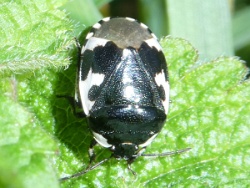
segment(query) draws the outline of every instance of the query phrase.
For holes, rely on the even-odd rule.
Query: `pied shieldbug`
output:
[[[169,95],[170,91],[168,75],[167,64],[161,47],[156,37],[147,26],[132,18],[124,17],[117,17],[113,18],[107,17],[92,26],[82,47],[80,46],[80,56],[79,60],[75,99],[77,105],[82,107],[83,112],[86,117],[89,128],[93,135],[93,140],[89,149],[90,163],[95,159],[94,146],[97,144],[109,149],[112,153],[110,158],[105,159],[81,172],[61,179],[61,181],[82,175],[95,168],[108,160],[112,157],[127,160],[128,166],[131,171],[130,165],[138,156],[165,156],[183,152],[189,150],[189,148],[181,150],[159,154],[145,154],[143,153],[147,146],[151,143],[161,130],[166,120],[169,107]]]

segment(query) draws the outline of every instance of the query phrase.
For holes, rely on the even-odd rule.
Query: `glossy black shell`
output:
[[[140,146],[145,148],[149,143],[146,142],[156,136],[162,128],[166,119],[167,113],[169,92],[167,67],[164,55],[156,38],[146,26],[131,18],[105,18],[93,26],[87,37],[85,44],[82,50],[80,66],[79,67],[79,88],[81,101],[84,111],[87,116],[89,126],[97,142],[102,145],[111,149],[114,153],[115,157],[121,157],[127,159],[132,158],[136,156]]]

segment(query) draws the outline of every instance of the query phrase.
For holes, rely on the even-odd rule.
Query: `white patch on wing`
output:
[[[148,29],[148,26],[144,25],[146,24],[141,23],[140,24],[144,29]]]
[[[135,21],[135,19],[128,17],[124,18],[129,21]]]
[[[101,19],[106,22],[108,22],[110,19],[110,17],[106,17],[106,18]]]
[[[94,34],[95,33],[91,32],[87,34],[86,39],[87,39],[91,38]]]
[[[156,83],[158,86],[162,86],[165,93],[165,100],[161,102],[163,102],[163,104],[165,110],[165,114],[168,114],[169,102],[169,98],[170,88],[169,83],[170,82],[166,81],[164,71],[162,70],[163,71],[158,74],[156,74],[155,79]]]
[[[93,132],[94,138],[100,145],[106,148],[108,148],[112,146],[112,145],[107,142],[107,139],[102,136],[102,135],[95,132]]]
[[[162,48],[159,43],[155,38],[151,38],[144,41],[151,47],[155,47],[158,51],[162,51]]]
[[[86,79],[82,81],[81,79],[79,82],[79,89],[82,105],[84,112],[87,115],[85,116],[89,116],[89,112],[94,104],[96,102],[94,101],[90,101],[88,97],[88,93],[90,89],[93,85],[100,86],[104,79],[104,74],[94,73],[92,73],[92,69],[89,70],[89,71]],[[81,78],[81,73],[82,71],[80,69],[80,73],[79,77]]]
[[[100,23],[97,23],[93,25],[93,28],[98,29],[102,26],[101,25]]]
[[[150,34],[157,40],[157,38],[155,34],[153,33]]]
[[[105,46],[105,45],[109,40],[104,39],[95,37],[91,37],[83,48],[82,47],[81,54],[83,54],[86,49],[93,50],[95,47],[100,46]]]
[[[145,147],[149,145],[154,139],[157,135],[158,134],[154,134],[153,136],[148,139],[145,143],[138,145],[141,147]]]

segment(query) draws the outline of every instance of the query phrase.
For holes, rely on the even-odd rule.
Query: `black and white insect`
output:
[[[78,71],[78,83],[76,95],[76,101],[81,104],[89,126],[94,138],[89,151],[90,158],[94,159],[94,146],[96,143],[112,151],[112,157],[119,159],[126,159],[130,165],[140,155],[149,156],[143,153],[145,149],[154,139],[161,130],[165,122],[168,113],[169,105],[169,83],[167,65],[162,49],[156,37],[147,26],[131,18],[108,18],[103,19],[94,25],[86,37],[86,40],[81,49],[81,56]],[[176,152],[165,153],[161,155],[168,155],[185,151],[183,149]],[[95,166],[104,162],[102,161]]]

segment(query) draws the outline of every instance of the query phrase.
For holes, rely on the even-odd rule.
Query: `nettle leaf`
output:
[[[45,12],[58,6],[57,2],[41,2],[40,6],[33,6],[31,1],[28,7],[34,7],[29,9],[20,2],[11,2],[1,5],[0,14],[14,17],[7,22],[5,16],[0,17],[4,27],[0,30],[4,46],[2,52],[1,71],[27,72],[24,74],[0,79],[0,111],[0,186],[25,187],[59,187],[58,179],[78,172],[86,168],[89,162],[87,151],[91,140],[91,136],[85,120],[74,116],[72,106],[66,96],[74,96],[76,63],[76,52],[66,52],[65,47],[71,34],[66,32],[68,27],[67,22],[63,22],[60,11],[56,14],[50,14],[45,18]],[[162,131],[152,144],[147,148],[146,153],[159,153],[192,147],[190,151],[177,155],[153,158],[147,157],[140,157],[132,165],[132,169],[138,173],[135,177],[127,168],[126,161],[112,159],[96,169],[83,176],[60,183],[62,187],[128,187],[135,186],[139,187],[188,186],[231,186],[238,185],[245,186],[249,185],[250,154],[249,99],[250,81],[243,81],[246,71],[243,63],[236,58],[229,58],[221,57],[216,60],[202,64],[197,64],[197,51],[185,40],[167,37],[163,39],[161,43],[168,63],[171,88],[171,105],[167,122]],[[46,31],[53,26],[53,32],[43,33],[40,29],[41,23],[34,27],[28,24],[35,23],[37,15],[45,22],[54,18],[57,25],[43,24]],[[97,147],[97,162],[109,156],[110,152],[103,148]],[[52,70],[47,67],[69,64],[68,58],[72,57],[72,63],[68,69],[59,71]],[[25,27],[18,23],[26,14],[30,14],[30,22],[25,23],[33,32],[28,29],[23,31]],[[21,31],[8,36],[7,28],[16,28]],[[35,11],[39,8],[44,14],[31,14],[31,10]],[[28,51],[32,50],[34,59],[30,58]],[[54,35],[55,28],[58,28],[59,35]],[[32,37],[40,40],[36,41],[28,40]],[[10,49],[17,49],[15,55]],[[16,14],[19,14],[19,19],[14,19]],[[43,62],[40,57],[47,60]],[[47,44],[47,39],[51,40]],[[12,48],[7,47],[11,44]]]
[[[54,121],[52,112],[49,110],[51,105],[50,97],[53,92],[52,82],[45,77],[49,74],[40,74],[37,79],[35,70],[46,72],[43,70],[38,70],[44,67],[59,67],[69,64],[68,47],[74,41],[71,32],[71,23],[66,17],[65,12],[58,9],[65,2],[61,1],[11,1],[5,0],[0,2],[0,20],[1,24],[0,33],[1,52],[0,59],[0,72],[1,76],[0,83],[0,174],[0,187],[58,187],[59,185],[51,158],[58,152],[58,145],[53,138],[52,130]],[[12,73],[25,73],[25,75],[15,75]],[[48,77],[55,75],[55,72]],[[40,82],[43,77],[46,78]],[[47,126],[51,128],[46,130]]]
[[[0,73],[11,73],[9,72],[21,73],[45,67],[57,67],[69,64],[69,59],[67,54],[68,48],[73,41],[72,28],[70,22],[66,17],[66,13],[58,9],[66,0],[55,1],[57,0],[47,1],[43,0],[39,1],[31,1],[27,0],[21,1],[13,1],[5,0],[0,3],[0,21],[1,25],[0,34],[1,51],[0,60]]]
[[[142,157],[138,158],[132,165],[133,170],[137,172],[136,178],[126,167],[126,162],[113,159],[85,175],[77,178],[62,182],[62,187],[76,187],[84,185],[90,187],[127,187],[135,186],[139,187],[192,186],[219,186],[248,185],[249,167],[250,162],[249,155],[250,128],[248,123],[250,119],[248,112],[250,108],[248,94],[250,89],[248,81],[242,81],[247,71],[243,63],[236,58],[221,57],[211,62],[197,64],[197,51],[185,40],[168,37],[161,41],[166,58],[168,63],[171,87],[171,107],[165,127],[152,144],[147,148],[146,153],[159,153],[192,147],[189,152],[167,157],[150,158]],[[74,118],[70,109],[64,107],[62,102],[67,103],[64,99],[57,99],[60,103],[56,103],[58,128],[56,134],[63,144],[60,148],[61,152],[61,160],[57,164],[60,171],[60,177],[68,176],[85,169],[88,165],[87,149],[91,139],[86,123]],[[68,70],[61,75],[58,91],[65,92],[65,87],[70,88],[69,92],[73,90],[74,79],[72,79],[75,70]],[[109,156],[109,151],[99,147],[97,161]],[[68,78],[70,85],[65,86]]]
[[[16,78],[8,78],[0,80],[0,91],[1,92],[0,99],[0,140],[0,187],[26,187],[24,188],[32,187],[58,187],[58,183],[55,171],[52,167],[52,161],[48,157],[54,156],[57,149],[56,143],[48,133],[42,128],[42,124],[31,111],[34,106],[30,105],[29,107],[25,107],[18,103],[18,84]],[[44,106],[39,100],[39,105]]]
[[[249,156],[250,148],[250,127],[249,125],[250,117],[248,112],[250,108],[249,97],[249,81],[242,82],[247,71],[243,63],[236,58],[228,58],[222,57],[210,62],[199,65],[201,66],[194,65],[197,55],[192,47],[184,41],[180,39],[165,38],[162,42],[165,54],[168,61],[171,87],[171,98],[172,102],[168,121],[163,132],[166,132],[166,140],[171,149],[187,147],[192,147],[191,151],[185,154],[185,159],[171,163],[165,163],[165,172],[151,180],[146,181],[149,187],[153,185],[190,186],[227,186],[239,185],[244,186],[249,185],[249,170],[250,160]],[[180,163],[183,164],[173,168]]]

